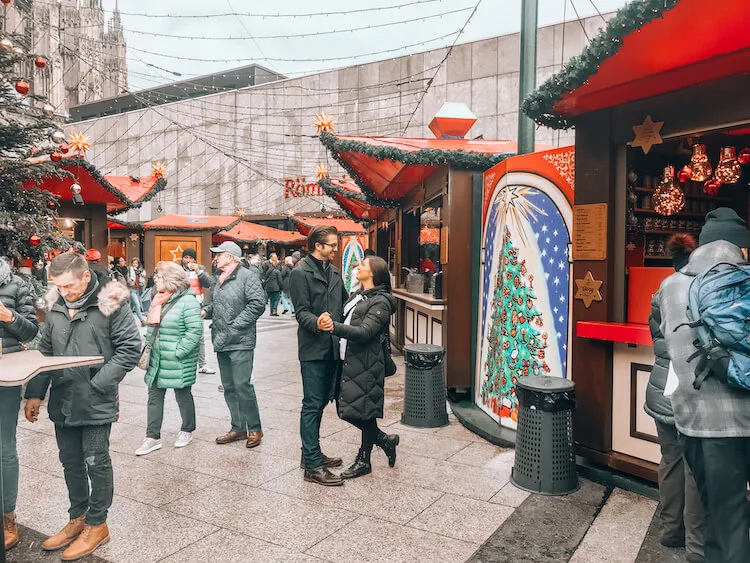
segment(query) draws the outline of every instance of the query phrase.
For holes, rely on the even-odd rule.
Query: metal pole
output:
[[[535,123],[520,111],[520,103],[536,88],[537,46],[538,0],[522,0],[522,16],[520,42],[519,114],[518,131],[518,155],[534,152],[535,146]]]
[[[4,503],[3,498],[4,494],[3,485],[3,476],[2,463],[0,460],[0,508],[4,519]],[[0,563],[6,563],[6,558],[4,544],[5,546],[4,525],[3,521],[3,525],[0,529],[0,541],[3,547],[0,551]],[[0,459],[2,459],[2,439],[0,438]],[[0,421],[0,436],[2,435],[2,424]]]

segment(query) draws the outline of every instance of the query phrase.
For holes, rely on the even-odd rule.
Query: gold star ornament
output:
[[[68,142],[69,147],[74,151],[81,153],[84,153],[90,148],[92,140],[88,137],[81,133],[75,133],[70,135]]]
[[[317,134],[319,135],[323,132],[333,132],[335,124],[335,121],[331,115],[327,113],[323,114],[316,114],[314,119],[313,124],[316,128]]]
[[[316,179],[320,180],[324,179],[329,176],[329,172],[327,167],[325,164],[321,164],[317,167],[316,172]]]
[[[603,282],[594,279],[590,271],[588,271],[583,279],[576,279],[577,291],[575,295],[575,299],[583,300],[585,307],[589,309],[593,301],[601,302],[602,298],[600,291]]]
[[[167,171],[167,168],[164,162],[158,161],[153,164],[152,169],[152,175],[157,178],[161,178],[165,176]]]
[[[648,154],[653,145],[661,144],[663,141],[659,134],[665,122],[654,122],[649,114],[641,125],[633,126],[632,128],[635,134],[635,138],[632,143],[632,147],[641,147],[644,153]]]

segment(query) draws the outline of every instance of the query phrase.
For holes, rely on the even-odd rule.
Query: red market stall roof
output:
[[[608,23],[598,37],[594,38],[579,57],[574,57],[561,72],[551,77],[522,104],[525,113],[540,124],[558,128],[570,127],[576,116],[681,89],[732,75],[750,72],[750,13],[747,3],[734,0],[638,0],[626,5]]]
[[[165,215],[157,219],[144,223],[144,229],[149,230],[166,230],[189,231],[219,231],[230,229],[238,224],[242,220],[238,217],[232,216],[214,216],[192,215]]]
[[[298,226],[299,230],[304,236],[308,236],[311,229],[316,226],[335,226],[340,235],[359,235],[366,234],[366,231],[362,225],[350,219],[336,218],[317,218],[292,216],[291,219]]]
[[[230,229],[218,232],[214,237],[216,239],[230,239],[241,243],[258,242],[272,242],[285,245],[302,244],[306,243],[306,238],[299,232],[292,232],[279,229],[246,221],[242,221]]]
[[[458,169],[482,171],[488,169],[517,152],[516,142],[460,139],[431,139],[337,136],[324,131],[320,136],[321,141],[362,190],[369,203],[390,206],[406,196],[411,190],[434,172],[439,165],[446,164]]]
[[[323,178],[318,182],[328,196],[335,201],[350,218],[355,221],[373,221],[378,219],[384,211],[384,207],[376,206],[369,203],[359,187],[350,179],[337,179]]]
[[[143,223],[135,222],[131,222],[123,220],[117,219],[111,219],[107,221],[107,228],[110,230],[143,230]]]
[[[30,188],[37,187],[57,195],[61,201],[72,201],[73,195],[70,188],[75,182],[81,186],[81,195],[85,203],[106,204],[108,213],[117,213],[130,209],[139,207],[152,198],[167,186],[167,180],[163,177],[148,176],[139,178],[126,176],[103,176],[92,163],[78,155],[65,158],[59,163],[59,167],[70,174],[62,177],[52,176],[45,177],[38,185],[30,182],[23,187]],[[49,162],[49,157],[41,159],[34,159],[31,163]]]

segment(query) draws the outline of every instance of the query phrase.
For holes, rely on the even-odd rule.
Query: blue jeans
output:
[[[281,303],[282,301],[282,306],[284,311],[290,311],[294,315],[294,306],[290,296],[288,292],[282,292]]]
[[[16,443],[16,430],[21,400],[21,386],[15,387],[0,387],[0,454],[2,466],[2,510],[4,514],[15,512],[18,489],[19,465]]]
[[[281,298],[281,292],[270,292],[268,295],[270,303],[270,312],[273,314],[277,314],[278,310],[278,306]]]
[[[130,289],[131,304],[131,308],[136,315],[140,319],[138,320],[143,320],[143,314],[142,307],[141,303],[140,290]]]

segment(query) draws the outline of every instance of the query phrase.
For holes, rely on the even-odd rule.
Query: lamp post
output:
[[[534,152],[535,148],[535,122],[520,112],[520,106],[523,101],[536,87],[537,43],[538,9],[538,0],[522,0],[522,17],[520,43],[519,115],[518,126],[518,155]]]

